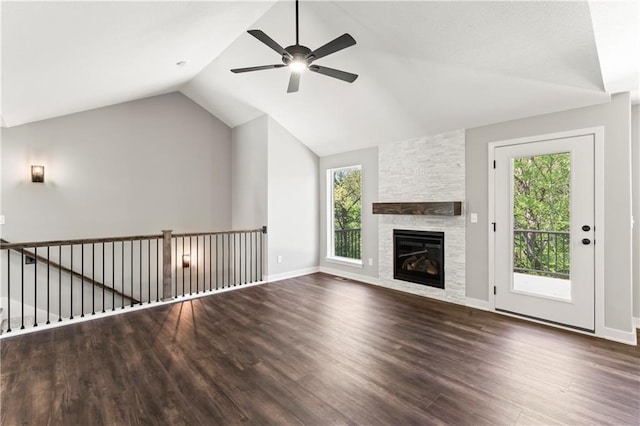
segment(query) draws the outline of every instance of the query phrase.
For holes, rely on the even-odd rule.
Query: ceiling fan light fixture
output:
[[[294,60],[289,63],[289,67],[293,73],[301,73],[305,71],[307,69],[308,65],[305,61],[295,60]]]

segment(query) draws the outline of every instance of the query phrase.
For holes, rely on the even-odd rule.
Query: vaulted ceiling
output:
[[[245,32],[249,29],[261,29],[284,47],[295,43],[294,3],[290,1],[154,2],[84,2],[2,2],[1,114],[4,126],[12,126],[179,90],[233,128],[265,113],[273,117],[320,156],[398,140],[607,102],[612,92],[637,91],[640,69],[639,6],[637,1],[563,2],[302,1],[300,5],[300,43],[313,49],[348,31],[358,44],[321,60],[316,63],[360,74],[355,83],[349,84],[314,73],[304,72],[299,93],[286,94],[289,72],[286,68],[232,75],[230,68],[280,63],[279,55]]]

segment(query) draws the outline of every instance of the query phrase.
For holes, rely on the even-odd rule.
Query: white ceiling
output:
[[[280,56],[246,33],[246,29],[261,29],[285,47],[294,43],[294,6],[292,1],[228,2],[2,2],[2,117],[4,125],[11,126],[172,91],[180,90],[232,127],[268,113],[320,156],[377,145],[381,143],[606,102],[611,93],[638,89],[640,19],[638,2],[489,2],[305,1],[300,4],[300,42],[313,49],[348,31],[357,41],[357,45],[320,60],[316,63],[360,74],[353,85],[308,71],[303,75],[299,93],[287,94],[288,70],[284,68],[243,74],[232,74],[230,68],[280,63]],[[183,68],[174,65],[181,60],[189,61]]]
[[[192,78],[223,51],[271,6],[273,2],[108,2],[85,1],[55,2],[2,1],[2,116],[6,125],[11,126],[174,91]],[[188,64],[182,68],[175,65],[180,60],[188,60]]]

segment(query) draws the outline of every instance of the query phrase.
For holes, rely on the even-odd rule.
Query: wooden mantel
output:
[[[397,202],[373,203],[372,209],[374,214],[410,215],[433,215],[458,216],[462,214],[462,202],[458,201],[453,201],[451,202]]]

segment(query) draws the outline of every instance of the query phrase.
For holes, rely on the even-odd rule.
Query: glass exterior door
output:
[[[594,330],[594,212],[593,135],[499,147],[495,149],[496,168],[495,173],[495,207],[496,221],[495,244],[496,309],[588,330]]]

